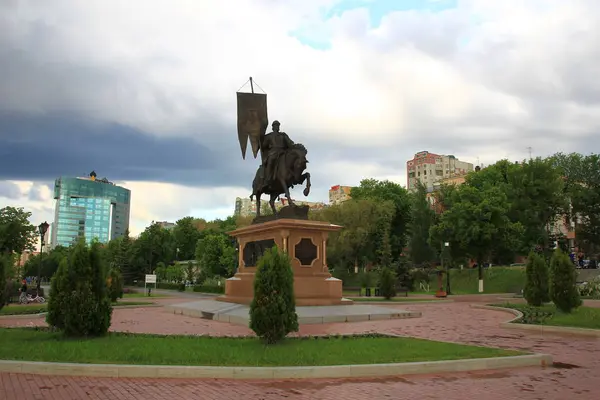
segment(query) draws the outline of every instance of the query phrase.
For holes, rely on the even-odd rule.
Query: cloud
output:
[[[0,73],[9,79],[0,80],[0,180],[48,184],[61,175],[83,175],[94,169],[111,180],[124,181],[145,193],[161,181],[176,197],[165,196],[164,185],[143,203],[137,203],[139,218],[177,218],[176,212],[214,213],[233,208],[233,192],[247,196],[258,160],[242,160],[237,146],[235,92],[250,74],[268,94],[270,120],[279,119],[285,132],[308,147],[315,200],[325,200],[331,184],[357,184],[362,177],[390,177],[405,184],[405,161],[422,149],[488,164],[499,158],[522,159],[531,145],[534,155],[597,149],[600,120],[600,84],[597,79],[600,62],[600,3],[594,0],[417,1],[276,0],[179,0],[177,7],[165,0],[3,1],[0,5]],[[22,193],[22,203],[40,208],[38,188]]]
[[[22,194],[20,187],[16,184],[12,182],[8,181],[0,181],[0,198],[3,197],[10,199],[19,199]]]

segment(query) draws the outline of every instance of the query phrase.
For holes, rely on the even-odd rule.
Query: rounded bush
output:
[[[523,295],[529,305],[538,307],[545,303],[550,301],[549,292],[549,283],[548,268],[545,260],[542,256],[535,252],[531,252],[528,257],[526,267],[526,280]]]
[[[577,287],[577,273],[574,265],[568,256],[559,249],[557,249],[552,256],[550,264],[550,298],[558,309],[566,313],[568,313],[582,304]]]

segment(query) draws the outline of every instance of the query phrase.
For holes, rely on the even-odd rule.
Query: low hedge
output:
[[[206,293],[223,294],[224,292],[224,287],[223,285],[219,286],[205,285],[196,285],[193,287],[193,291],[196,292]]]

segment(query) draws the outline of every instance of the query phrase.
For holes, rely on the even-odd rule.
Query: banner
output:
[[[266,94],[248,93],[237,92],[238,133],[238,137],[243,158],[244,160],[246,152],[249,137],[254,157],[255,159],[260,149],[260,142],[265,133],[268,126],[267,103],[267,98]]]

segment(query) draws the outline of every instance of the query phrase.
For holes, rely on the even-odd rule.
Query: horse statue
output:
[[[261,200],[261,194],[268,194],[270,197],[269,204],[275,216],[278,215],[275,205],[275,200],[279,198],[281,194],[284,194],[290,207],[296,207],[292,199],[291,200],[289,189],[294,187],[294,185],[302,185],[306,180],[306,184],[303,194],[309,196],[311,184],[310,177],[310,173],[304,172],[309,161],[307,159],[307,150],[303,144],[296,143],[287,149],[276,159],[273,167],[271,176],[265,176],[265,168],[262,164],[257,171],[252,186],[251,201],[256,195],[256,218],[260,218]]]

